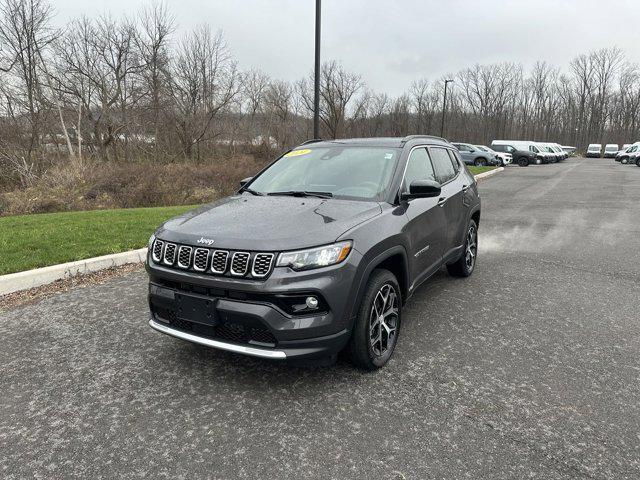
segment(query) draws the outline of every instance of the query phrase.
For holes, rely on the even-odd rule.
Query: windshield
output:
[[[297,149],[286,154],[269,167],[251,182],[249,186],[250,190],[259,194],[281,194],[295,192],[323,192],[330,196],[349,199],[383,201],[388,192],[399,154],[401,150],[396,148],[347,146],[323,147],[316,148]]]
[[[601,146],[599,145],[589,145],[588,150],[589,151],[599,151],[601,148]]]
[[[618,149],[619,148],[615,145],[609,145],[605,147],[606,152],[607,151],[617,151]]]
[[[495,153],[494,150],[493,150],[488,147],[480,145],[478,145],[475,147],[483,151],[490,153]]]

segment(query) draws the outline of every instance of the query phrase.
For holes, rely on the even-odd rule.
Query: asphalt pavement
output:
[[[147,327],[146,276],[142,270],[0,312],[0,478],[250,478],[380,478],[384,479],[539,478],[640,478],[640,168],[602,159],[571,159],[559,164],[509,168],[479,185],[483,201],[479,262],[472,278],[460,280],[441,272],[417,291],[405,310],[403,329],[395,355],[386,368],[371,374],[356,370],[343,359],[330,368],[298,368],[207,349],[159,334]]]

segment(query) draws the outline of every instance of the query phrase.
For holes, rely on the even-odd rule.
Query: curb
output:
[[[132,263],[143,263],[146,259],[147,248],[140,249],[97,257],[25,271],[0,276],[0,296],[15,292],[32,288],[51,283],[57,280],[68,278],[109,268]]]
[[[504,171],[505,167],[498,167],[496,169],[479,174],[474,176],[477,181],[482,180],[483,180],[503,171]]]
[[[68,278],[109,268],[132,263],[143,263],[146,259],[147,248],[113,254],[36,269],[0,276],[0,296],[15,292],[32,288],[51,283],[57,280]],[[503,171],[505,167],[500,167],[493,170],[479,174],[474,176],[477,181],[483,180]]]

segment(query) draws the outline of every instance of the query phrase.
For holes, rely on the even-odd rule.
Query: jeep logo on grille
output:
[[[209,246],[213,244],[215,240],[202,237],[198,240],[197,239],[197,243],[204,244]]]

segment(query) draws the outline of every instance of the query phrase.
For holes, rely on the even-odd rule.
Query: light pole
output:
[[[314,97],[313,138],[316,139],[320,138],[319,112],[320,108],[320,51],[321,29],[321,0],[316,0],[315,23],[315,57],[314,80]]]
[[[444,137],[445,114],[446,109],[447,89],[448,83],[453,82],[453,79],[445,79],[444,82],[445,82],[444,86],[443,107],[442,111],[441,128],[441,137]]]

